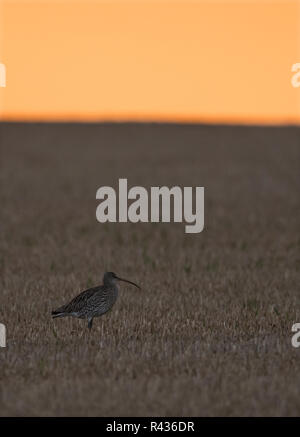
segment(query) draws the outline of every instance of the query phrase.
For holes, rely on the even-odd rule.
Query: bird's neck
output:
[[[119,289],[119,284],[117,280],[111,279],[107,281],[103,281],[103,282],[106,287],[113,287],[117,289],[118,291]]]

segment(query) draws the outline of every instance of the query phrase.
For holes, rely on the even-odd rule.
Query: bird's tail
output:
[[[67,313],[56,310],[51,312],[52,318],[64,317],[68,315]]]

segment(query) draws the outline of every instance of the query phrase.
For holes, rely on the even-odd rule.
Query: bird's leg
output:
[[[91,331],[93,322],[93,318],[89,318],[88,322],[88,326],[90,332]]]

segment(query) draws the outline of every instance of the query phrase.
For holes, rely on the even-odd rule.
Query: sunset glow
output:
[[[7,66],[7,86],[0,89],[0,109],[3,120],[151,120],[268,123],[300,123],[300,89],[291,86],[291,66],[300,61],[299,2],[295,1],[130,1],[2,1],[0,10],[1,18],[0,61]]]

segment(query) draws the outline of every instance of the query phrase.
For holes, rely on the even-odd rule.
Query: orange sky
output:
[[[296,1],[211,1],[163,0],[115,1],[80,0],[50,1],[0,0],[0,61],[7,66],[7,87],[0,89],[0,109],[3,119],[100,120],[106,119],[121,120],[166,120],[183,121],[300,123],[300,88],[291,87],[291,65],[300,61],[300,3]]]

